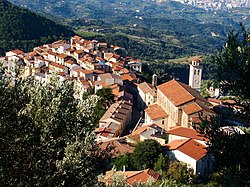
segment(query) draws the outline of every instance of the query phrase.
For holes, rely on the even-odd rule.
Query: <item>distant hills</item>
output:
[[[62,37],[68,37],[73,35],[73,31],[70,30],[63,26],[57,24],[52,21],[42,17],[28,10],[29,9],[20,8],[16,6],[5,0],[0,0],[0,55],[7,50],[18,48],[24,50],[30,50],[34,47],[43,43],[51,42]]]
[[[112,0],[65,0],[61,1],[55,0],[9,0],[19,6],[27,8],[34,12],[48,16],[53,16],[63,24],[71,28],[77,33],[85,37],[107,42],[124,47],[128,50],[128,55],[148,61],[157,60],[164,60],[186,56],[196,55],[213,54],[221,48],[225,41],[228,31],[233,30],[238,30],[240,21],[246,25],[250,23],[249,12],[250,9],[234,9],[230,12],[212,12],[168,0],[160,3],[154,0],[124,0],[120,1]]]

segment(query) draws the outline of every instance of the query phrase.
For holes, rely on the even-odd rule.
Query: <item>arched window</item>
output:
[[[196,75],[196,70],[194,70],[194,75]]]
[[[199,69],[198,72],[198,76],[200,72],[200,71]]]

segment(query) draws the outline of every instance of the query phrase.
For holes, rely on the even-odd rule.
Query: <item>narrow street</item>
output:
[[[132,119],[131,123],[128,124],[123,131],[122,136],[124,136],[130,134],[133,130],[138,122],[139,118],[140,120],[141,114],[140,112],[135,106],[134,104],[132,114]]]

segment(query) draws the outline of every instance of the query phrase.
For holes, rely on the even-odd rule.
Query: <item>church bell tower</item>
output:
[[[192,60],[192,61],[190,65],[189,78],[189,86],[190,86],[198,91],[200,91],[201,83],[202,72],[201,59],[199,58],[195,58],[193,59]]]

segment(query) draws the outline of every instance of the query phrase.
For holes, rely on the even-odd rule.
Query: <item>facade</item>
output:
[[[156,101],[156,91],[155,87],[154,87],[150,84],[145,82],[141,82],[143,83],[137,84],[137,88],[138,92],[137,99],[138,108],[142,110],[143,110],[149,106],[151,104],[155,103]]]
[[[152,104],[154,105],[150,105],[145,111],[145,124],[155,124],[165,129],[167,128],[168,120],[168,115],[162,108],[162,107],[157,104]]]
[[[191,138],[205,146],[207,146],[207,144],[209,141],[209,139],[205,137],[201,134],[196,131],[196,130],[189,128],[187,128],[179,126],[176,126],[171,128],[167,131],[168,137],[168,143],[171,143],[172,141],[179,140],[186,140]]]
[[[191,139],[183,139],[179,140],[175,140],[171,142],[171,143],[164,146],[167,149],[171,159],[174,160],[180,161],[186,163],[188,167],[193,169],[195,175],[204,175],[209,172],[212,168],[212,161],[210,157],[207,153],[206,147],[195,140]]]
[[[132,118],[132,103],[122,100],[123,101],[119,101],[116,103],[112,104],[99,121],[99,127],[100,128],[96,129],[96,133],[99,140],[102,139],[106,139],[114,137],[120,136],[122,132],[128,123],[130,123]]]
[[[167,130],[174,126],[180,126],[190,128],[194,122],[193,119],[199,118],[201,116],[214,115],[213,111],[209,107],[211,106],[209,102],[204,98],[200,95],[198,91],[183,83],[179,82],[175,80],[170,81],[165,83],[157,87],[157,100],[155,104],[162,108],[168,116],[166,122],[164,126],[166,130]],[[151,108],[154,110],[154,106],[153,108],[149,106],[145,113],[145,117],[147,124],[153,120],[149,114],[155,111],[150,112]]]
[[[133,142],[133,139],[135,143],[140,142],[151,139],[155,140],[162,145],[166,144],[166,139],[167,135],[165,130],[159,126],[155,124],[151,124],[149,125],[145,125],[140,127],[132,132],[131,135],[128,136],[128,139],[132,139]]]
[[[200,91],[201,83],[202,71],[201,60],[200,58],[195,58],[197,59],[192,59],[192,61],[190,65],[189,80],[189,86],[190,86],[195,89],[199,91]]]

